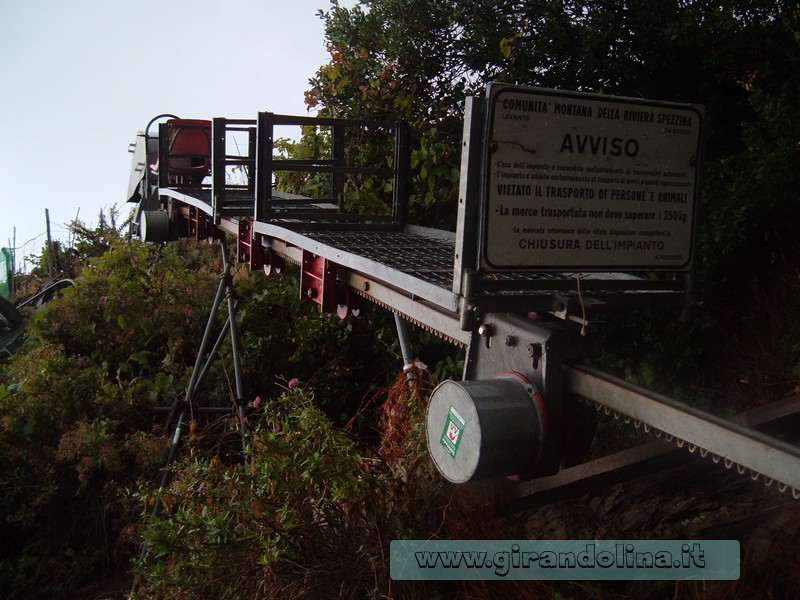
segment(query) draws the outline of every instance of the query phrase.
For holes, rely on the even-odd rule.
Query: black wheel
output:
[[[164,211],[143,211],[141,215],[139,231],[140,236],[143,241],[157,243],[170,241],[170,223],[168,214]]]

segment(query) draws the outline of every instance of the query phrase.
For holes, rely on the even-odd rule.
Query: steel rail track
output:
[[[683,448],[666,441],[663,436],[610,454],[564,468],[554,475],[518,482],[514,489],[513,496],[503,503],[504,510],[513,513],[579,496],[586,492],[601,489],[659,471],[668,469],[691,462],[701,462],[699,453],[689,454],[685,444]],[[795,426],[800,418],[800,396],[792,396],[733,416],[730,420],[765,431],[786,431]]]
[[[748,474],[754,481],[761,479],[767,487],[776,482],[779,492],[790,491],[795,500],[800,498],[800,448],[737,423],[721,418],[588,367],[565,367],[565,375],[569,391],[595,405],[597,409],[640,427],[681,447],[686,447],[691,453],[698,452],[702,458],[710,457],[714,463],[722,462],[727,469],[735,468],[740,475]]]

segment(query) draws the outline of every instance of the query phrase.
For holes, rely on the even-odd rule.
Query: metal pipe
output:
[[[233,297],[232,288],[229,288],[230,292],[228,296],[228,308],[229,314],[228,318],[231,341],[232,355],[234,367],[234,374],[236,393],[236,403],[240,420],[240,429],[243,447],[243,451],[246,450],[247,442],[247,434],[245,422],[244,402],[244,387],[241,368],[241,362],[240,358],[241,350],[238,330],[235,323],[236,307],[237,304]]]
[[[409,386],[414,379],[413,368],[414,364],[411,346],[405,321],[403,319],[399,314],[395,313],[394,316],[404,364],[404,369]]]
[[[219,334],[215,343],[211,350],[207,355],[205,364],[201,370],[199,375],[195,384],[195,389],[199,388],[202,384],[218,351],[227,335],[229,326],[229,322],[227,320],[223,325],[223,327]]]
[[[227,253],[227,243],[223,237],[221,244],[223,255],[223,267],[225,275],[228,309],[228,319],[227,323],[230,335],[236,393],[236,402],[239,418],[243,453],[247,448],[247,432],[245,418],[244,386],[241,367],[241,345],[235,320],[237,305],[231,277],[231,265]]]
[[[204,375],[208,367],[202,367],[202,362],[207,353],[206,351],[208,347],[211,337],[216,314],[226,290],[226,284],[224,276],[220,281],[212,306],[204,333],[196,359],[195,365],[192,371],[183,402],[184,407],[190,405],[199,382],[201,373]],[[168,429],[174,418],[180,402],[176,400],[168,417],[166,426]],[[214,348],[218,348],[217,344]]]
[[[176,426],[170,446],[166,463],[163,470],[158,492],[155,499],[151,516],[153,519],[157,518],[161,511],[163,504],[161,498],[163,492],[169,484],[171,480],[171,473],[170,468],[175,459],[180,441],[186,409],[182,409],[179,414]],[[144,542],[140,555],[139,561],[142,565],[148,552],[148,545]],[[138,580],[134,579],[132,586],[131,592],[134,593],[138,590]]]

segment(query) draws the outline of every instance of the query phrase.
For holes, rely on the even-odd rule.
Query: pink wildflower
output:
[[[298,386],[300,382],[297,378],[292,378],[288,383],[288,389],[293,389]]]

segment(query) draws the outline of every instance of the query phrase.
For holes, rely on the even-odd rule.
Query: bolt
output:
[[[518,339],[517,337],[512,335],[508,335],[505,339],[505,345],[508,347],[513,347],[517,345]]]
[[[487,349],[491,348],[492,342],[491,340],[495,333],[495,329],[493,325],[489,324],[481,324],[478,328],[477,332],[480,336],[485,338],[485,344]]]
[[[315,299],[316,298],[318,294],[318,290],[315,288],[308,288],[306,292],[307,297],[311,299]]]
[[[494,326],[490,324],[481,324],[478,329],[478,334],[483,337],[492,337],[494,334]]]
[[[543,348],[541,343],[530,343],[527,347],[527,354],[532,360],[532,366],[534,369],[538,369],[540,359],[543,355]]]

